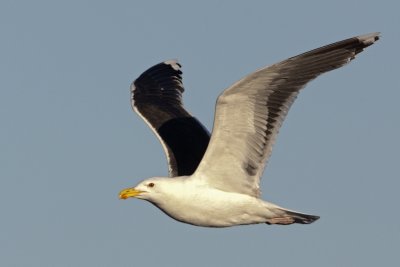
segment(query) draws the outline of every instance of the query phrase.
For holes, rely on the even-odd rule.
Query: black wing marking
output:
[[[182,95],[184,91],[182,80],[181,64],[173,60],[169,60],[158,64],[150,68],[138,77],[131,85],[132,103],[133,109],[138,113],[154,132],[162,144],[167,157],[170,177],[188,175],[193,174],[200,162],[208,145],[210,135],[206,128],[195,118],[183,108]]]

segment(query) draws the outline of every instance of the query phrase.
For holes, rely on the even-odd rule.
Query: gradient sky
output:
[[[400,84],[399,77],[400,18],[398,1],[241,1],[192,1],[54,1],[18,1],[2,0],[0,4],[0,212],[0,266],[392,266],[398,263],[400,238],[399,189]],[[294,104],[282,128],[262,181],[263,198],[288,208],[321,216],[320,220],[310,225],[273,226],[257,225],[218,229],[201,228],[176,222],[145,201],[118,199],[118,192],[148,177],[167,175],[166,161],[160,144],[142,120],[130,110],[129,84],[151,65],[176,57],[183,66],[186,107],[210,129],[212,125],[215,99],[224,88],[256,69],[323,45],[357,35],[375,31],[382,31],[382,39],[357,57],[350,65],[322,76],[308,85]]]

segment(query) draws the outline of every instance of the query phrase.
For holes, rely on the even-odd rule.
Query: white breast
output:
[[[172,194],[165,197],[161,203],[155,204],[168,215],[176,220],[199,226],[216,227],[224,227],[241,224],[248,224],[265,222],[268,211],[263,201],[257,198],[242,194],[226,192],[216,189],[204,186],[194,186],[196,187],[185,186],[183,190]]]

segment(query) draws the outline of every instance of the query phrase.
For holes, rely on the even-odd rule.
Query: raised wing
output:
[[[139,76],[131,85],[132,103],[133,109],[138,113],[154,132],[163,146],[165,152],[167,157],[170,177],[186,175],[191,175],[196,169],[204,154],[209,142],[209,133],[201,123],[184,109],[182,101],[182,94],[184,90],[182,79],[181,65],[176,60],[170,60],[158,64],[152,67]]]
[[[261,69],[236,82],[219,96],[216,106],[216,111],[213,130],[210,142],[202,161],[194,175],[194,179],[202,179],[210,185],[222,190],[242,193],[254,196],[259,196],[259,182],[266,163],[271,153],[274,142],[280,127],[290,107],[296,98],[300,90],[309,82],[321,74],[340,67],[349,62],[366,47],[372,44],[379,39],[379,33],[373,33],[351,38],[316,49]]]

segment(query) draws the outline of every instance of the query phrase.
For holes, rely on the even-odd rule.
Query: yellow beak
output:
[[[119,198],[122,199],[126,199],[130,197],[134,197],[138,196],[145,191],[138,190],[134,188],[128,188],[123,190],[122,190],[119,195]]]

